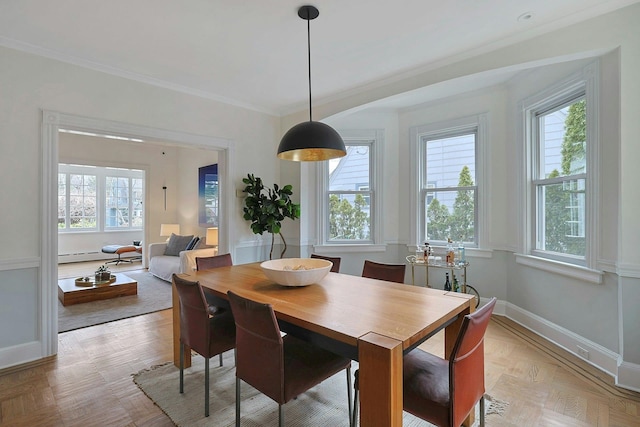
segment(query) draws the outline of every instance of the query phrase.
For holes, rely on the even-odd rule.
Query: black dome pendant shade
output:
[[[277,157],[284,160],[301,161],[319,161],[342,157],[346,155],[346,149],[343,141],[339,134],[331,127],[323,123],[312,120],[311,87],[310,42],[310,20],[317,18],[320,15],[318,9],[313,6],[302,6],[298,11],[299,17],[307,21],[308,25],[308,50],[309,72],[309,121],[300,123],[291,128],[283,137],[278,148]]]

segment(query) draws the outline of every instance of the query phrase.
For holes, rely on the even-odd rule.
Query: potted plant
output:
[[[95,282],[105,282],[110,280],[111,278],[111,273],[109,269],[105,264],[101,265],[95,272]]]
[[[291,200],[292,190],[292,185],[286,185],[281,188],[276,184],[271,188],[265,188],[261,179],[252,174],[248,174],[247,178],[243,178],[243,182],[246,186],[243,191],[248,194],[245,200],[244,214],[243,218],[251,222],[251,228],[254,234],[258,234],[262,235],[265,231],[271,233],[271,246],[269,255],[269,259],[272,259],[274,243],[274,235],[279,234],[283,242],[284,246],[280,257],[283,257],[287,249],[287,244],[281,232],[281,221],[286,218],[297,219],[300,215],[300,205],[295,203]]]

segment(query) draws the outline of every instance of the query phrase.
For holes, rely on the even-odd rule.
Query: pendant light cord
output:
[[[309,120],[311,123],[312,119],[312,105],[311,82],[311,65],[310,42],[310,24],[309,13],[307,10],[308,37],[308,75],[309,97]]]

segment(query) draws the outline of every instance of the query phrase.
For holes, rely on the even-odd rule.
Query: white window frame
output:
[[[490,204],[486,202],[490,199],[490,189],[487,184],[487,170],[491,167],[488,163],[489,155],[488,137],[489,133],[489,113],[481,113],[476,115],[429,124],[417,126],[410,128],[410,146],[411,176],[419,178],[410,180],[411,206],[410,234],[413,239],[410,249],[423,243],[425,216],[423,197],[425,193],[424,189],[430,185],[426,181],[426,166],[424,162],[426,157],[424,139],[431,139],[465,133],[476,133],[475,172],[475,222],[474,226],[475,238],[475,243],[467,246],[478,256],[491,256],[486,254],[481,255],[480,249],[486,246],[489,227]]]
[[[519,105],[522,143],[520,145],[521,172],[519,188],[521,200],[519,204],[520,231],[520,253],[515,257],[518,263],[600,284],[603,276],[596,268],[596,250],[599,239],[597,226],[598,220],[598,185],[597,178],[599,174],[599,65],[597,61],[586,66],[578,72],[533,96],[520,101]],[[537,202],[537,187],[536,183],[539,151],[536,124],[536,114],[546,111],[580,97],[583,93],[586,104],[586,158],[587,172],[585,180],[585,220],[586,248],[584,258],[568,254],[564,255],[536,249],[536,243],[539,212]]]
[[[106,177],[114,177],[127,178],[131,182],[131,178],[142,179],[143,195],[146,187],[145,171],[122,168],[107,167],[87,165],[78,165],[59,163],[58,168],[58,174],[66,174],[67,179],[66,198],[66,216],[65,220],[66,226],[64,229],[58,227],[58,233],[93,232],[111,232],[137,230],[144,230],[144,205],[142,217],[143,223],[139,226],[131,226],[131,219],[128,227],[106,227],[106,214],[105,210],[106,202]],[[74,174],[91,175],[96,176],[96,228],[69,228],[69,190],[68,186],[69,178],[69,174]],[[129,187],[129,196],[130,212],[132,215],[133,211],[131,204],[133,202],[131,185]]]
[[[318,195],[319,219],[317,223],[317,244],[313,247],[318,253],[336,251],[349,251],[349,248],[356,251],[369,250],[384,250],[384,245],[382,240],[383,232],[382,217],[383,195],[381,189],[383,168],[382,157],[379,153],[384,153],[384,131],[380,129],[367,129],[363,130],[338,130],[346,145],[369,145],[370,155],[369,162],[370,182],[368,191],[370,199],[370,223],[371,231],[369,240],[328,241],[329,231],[329,162],[322,162],[317,169]]]

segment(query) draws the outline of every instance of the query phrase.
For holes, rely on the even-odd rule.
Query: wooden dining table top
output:
[[[316,284],[300,287],[281,286],[266,278],[258,262],[187,273],[182,276],[190,280],[198,280],[203,287],[210,289],[218,296],[226,299],[229,290],[250,299],[272,305],[278,319],[288,322],[356,348],[359,338],[371,332],[402,342],[403,349],[407,350],[423,341],[463,312],[468,313],[471,306],[471,296],[463,294],[331,272]]]

